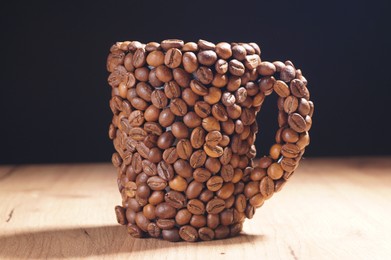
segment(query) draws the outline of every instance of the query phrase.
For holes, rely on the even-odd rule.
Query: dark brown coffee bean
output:
[[[144,117],[146,121],[150,122],[154,122],[158,120],[160,112],[160,108],[159,110],[156,106],[153,105],[151,105],[145,110],[144,115]]]
[[[185,89],[184,89],[181,96],[182,96],[182,98],[187,105],[191,107],[195,105],[199,98],[199,94],[198,96],[191,88],[187,88]]]
[[[188,199],[193,199],[198,197],[201,192],[203,188],[203,184],[196,181],[192,181],[188,186],[186,191],[185,193]]]
[[[228,107],[234,105],[236,101],[236,99],[234,95],[230,92],[224,92],[222,96],[221,100],[224,105]]]
[[[143,212],[144,216],[148,218],[150,220],[154,220],[156,218],[155,211],[155,206],[151,204],[148,204],[143,207]]]
[[[175,120],[175,116],[173,112],[172,112],[170,108],[166,108],[162,110],[159,115],[159,124],[163,127],[167,127],[171,125]]]
[[[180,241],[181,238],[180,238],[178,229],[176,228],[172,228],[174,229],[166,230],[162,230],[162,233],[163,239],[171,242],[175,242]]]
[[[195,72],[198,68],[199,65],[198,62],[196,55],[192,52],[188,52],[184,53],[182,58],[183,66],[186,72],[191,73]]]
[[[188,161],[187,160],[179,159],[173,164],[173,166],[175,171],[178,175],[183,177],[184,178],[188,178],[192,177],[192,174],[193,170]]]
[[[133,237],[137,238],[141,238],[143,236],[142,231],[136,224],[130,223],[127,226],[127,232]]]
[[[214,232],[211,228],[205,227],[203,227],[198,230],[199,238],[204,241],[210,241],[214,239]]]
[[[220,214],[220,223],[225,226],[229,226],[229,225],[233,224],[233,209],[224,209]]]
[[[138,80],[144,82],[148,81],[149,77],[149,72],[150,74],[149,68],[145,67],[140,67],[142,68],[137,68],[134,72],[134,77]],[[120,95],[123,96],[125,99],[126,95],[126,91],[123,93],[125,93],[124,95]],[[121,84],[118,86],[121,87]]]
[[[236,196],[235,202],[235,206],[236,210],[238,210],[240,212],[244,212],[246,208],[247,204],[246,202],[246,198],[244,194],[240,194]]]
[[[167,182],[165,180],[158,176],[153,176],[149,178],[148,177],[147,184],[152,190],[158,191],[163,190],[167,187]]]
[[[169,204],[165,202],[158,204],[155,209],[155,213],[158,218],[168,219],[170,218],[174,218],[176,214],[176,209]]]
[[[163,152],[163,160],[167,162],[168,164],[172,164],[178,159],[178,155],[175,147],[171,147],[167,149]]]
[[[171,206],[175,208],[179,209],[184,207],[186,203],[186,199],[183,193],[176,191],[170,190],[172,191],[167,192],[164,198],[167,203]]]
[[[211,191],[217,191],[221,189],[223,185],[224,181],[224,179],[222,177],[218,176],[212,176],[207,182],[207,188]]]
[[[299,114],[303,116],[303,117],[309,115],[309,114],[311,110],[310,102],[303,98],[300,98],[298,106],[298,110]]]
[[[293,96],[289,96],[285,99],[284,104],[284,106],[283,107],[285,112],[289,114],[290,114],[296,111],[298,108],[299,103],[297,98]]]
[[[211,214],[218,214],[224,210],[225,208],[225,201],[221,199],[216,198],[209,201],[206,206],[206,211]]]
[[[149,66],[157,67],[163,64],[164,62],[164,53],[161,51],[156,50],[149,53],[146,58],[146,61]]]
[[[223,225],[219,225],[215,230],[215,238],[218,239],[223,239],[228,237],[230,231],[228,227]]]
[[[167,181],[173,179],[174,175],[174,170],[172,166],[164,161],[162,161],[158,163],[157,170],[159,176],[163,179]]]
[[[202,122],[202,126],[207,132],[216,131],[220,131],[220,124],[218,120],[214,117],[208,116],[210,117],[203,118]]]
[[[294,79],[295,77],[296,71],[294,67],[289,65],[288,65],[284,67],[283,67],[280,72],[280,77],[283,81],[288,82]]]
[[[205,210],[205,206],[202,201],[201,201],[197,199],[190,199],[187,204],[187,208],[191,213],[195,215],[199,215],[204,214]]]
[[[203,148],[205,152],[208,156],[213,158],[217,158],[221,156],[222,156],[223,152],[223,148],[217,145],[215,146],[210,146],[206,144],[204,144]]]
[[[203,50],[215,50],[216,46],[214,43],[204,40],[200,39],[197,43],[199,48]]]
[[[291,81],[290,85],[290,89],[292,93],[295,97],[302,98],[304,97],[305,98],[309,96],[309,93],[307,88],[304,83],[300,80],[299,79],[295,79]]]
[[[171,127],[171,130],[174,136],[178,139],[188,138],[189,137],[189,133],[188,128],[183,122],[178,122],[180,121],[173,123]]]
[[[144,124],[144,130],[149,134],[153,134],[157,136],[158,136],[162,135],[163,131],[161,126],[158,123],[154,122],[148,122]]]
[[[299,136],[297,132],[290,128],[286,128],[282,130],[281,137],[282,138],[284,142],[291,143],[295,143],[299,140]]]
[[[120,167],[122,163],[122,159],[120,155],[117,153],[113,153],[112,158],[111,160],[113,165],[116,167]]]
[[[211,113],[211,106],[207,103],[204,101],[198,101],[195,103],[194,110],[195,112],[199,117],[204,118],[208,117]]]
[[[220,172],[222,179],[223,177],[224,182],[228,182],[232,180],[234,175],[234,169],[231,164],[225,164],[227,165],[223,165],[221,169],[221,174]]]
[[[207,155],[206,154],[203,150],[198,150],[194,152],[193,153],[190,158],[190,164],[193,168],[197,168],[202,166],[205,163]]]
[[[228,114],[224,107],[221,103],[217,103],[212,106],[212,115],[219,121],[223,122],[228,120]]]
[[[197,56],[199,63],[206,66],[210,66],[214,64],[217,60],[217,54],[212,50],[205,50],[198,52]]]
[[[199,194],[199,199],[205,203],[209,202],[214,197],[214,193],[211,191],[207,189],[204,189],[200,195]]]
[[[220,198],[225,200],[226,199],[230,197],[233,193],[235,188],[233,183],[229,182],[228,182],[224,184],[223,185],[216,193],[216,195]]]
[[[119,65],[125,64],[124,63],[125,54],[122,52],[118,52],[120,53],[111,53],[109,54],[107,59],[107,63],[106,67],[109,72],[113,72],[115,68]]]
[[[173,113],[178,116],[182,116],[186,115],[187,111],[187,107],[186,103],[183,100],[178,98],[175,98],[171,100],[170,104],[170,108]]]
[[[198,95],[204,96],[208,94],[209,93],[208,88],[205,87],[202,83],[197,80],[194,80],[194,79],[190,82],[190,86],[192,90],[192,91]]]
[[[211,131],[206,135],[205,140],[206,144],[210,146],[215,146],[222,140],[222,136],[220,132],[218,131]]]
[[[269,76],[274,75],[274,74],[276,71],[276,67],[273,63],[265,61],[263,62],[261,62],[257,68],[258,73],[263,76]]]
[[[278,80],[274,83],[273,87],[275,92],[281,97],[288,97],[290,95],[290,91],[288,85],[284,82],[280,80]]]
[[[140,173],[142,170],[142,159],[139,153],[134,153],[132,157],[131,167],[133,168],[136,173]]]
[[[150,220],[144,216],[145,215],[141,212],[139,212],[136,214],[135,221],[137,225],[142,231],[146,232],[148,231],[147,229],[148,225],[150,222]]]
[[[151,94],[151,98],[152,104],[156,106],[157,108],[162,109],[167,106],[168,102],[168,99],[162,90],[154,90]]]
[[[168,50],[165,55],[164,62],[167,67],[172,68],[172,69],[177,67],[180,66],[180,65],[182,61],[182,54],[180,50],[176,48],[172,48]]]
[[[244,64],[239,61],[235,59],[234,59],[229,62],[229,72],[233,75],[238,76],[242,76],[244,74],[245,70]]]
[[[178,84],[180,86],[184,88],[190,87],[189,86],[191,79],[191,75],[187,72],[181,68],[176,68],[174,69],[173,70],[173,75],[174,79]]]
[[[236,45],[232,47],[232,51],[233,55],[234,58],[240,60],[244,60],[247,54],[247,53],[246,49],[242,46],[240,45]]]
[[[182,226],[179,231],[179,234],[182,239],[188,242],[195,242],[198,238],[198,234],[197,230],[193,227],[189,225],[185,225],[187,226]]]
[[[281,153],[284,157],[289,158],[295,158],[299,156],[300,152],[301,152],[300,147],[295,144],[289,143],[287,143],[281,147]]]
[[[198,168],[194,170],[193,175],[194,180],[198,182],[206,182],[211,176],[211,172],[208,170],[204,168]]]
[[[251,204],[247,204],[246,211],[245,209],[245,214],[248,219],[252,219],[255,213],[255,206],[254,208]]]
[[[189,223],[192,216],[192,214],[186,209],[188,208],[185,208],[178,211],[175,217],[175,220],[178,225],[185,225]]]
[[[206,84],[210,84],[213,80],[214,77],[213,74],[212,70],[208,67],[204,66],[201,66],[197,69],[196,74],[197,78],[201,83]]]
[[[236,119],[240,117],[242,113],[242,109],[240,105],[235,104],[232,106],[227,107],[227,111],[228,115],[231,119]]]
[[[232,158],[232,149],[229,147],[225,147],[223,151],[223,153],[220,158],[220,161],[222,165],[226,165],[229,164]]]
[[[167,82],[171,81],[173,78],[173,77],[172,73],[170,69],[164,65],[161,65],[156,68],[156,77],[161,81],[166,83]]]
[[[126,225],[127,223],[126,215],[125,210],[126,209],[120,206],[116,206],[115,209],[116,216],[117,220],[118,223],[122,225]]]
[[[220,59],[218,60],[217,60],[215,64],[215,68],[216,72],[222,75],[226,73],[228,70],[228,62],[226,60]]]
[[[275,61],[274,60],[273,65],[275,65],[276,69],[276,72],[281,72],[281,71],[285,66],[285,64],[283,62],[279,61]]]
[[[138,48],[134,54],[133,59],[133,65],[135,68],[139,68],[145,65],[146,61],[146,50],[143,48]]]
[[[171,131],[167,131],[169,132],[165,132],[160,136],[159,137],[157,141],[157,144],[160,149],[166,149],[170,147],[174,143],[175,139]]]
[[[167,219],[161,218],[156,221],[157,226],[163,230],[169,230],[175,227],[175,223],[176,224],[174,219]]]
[[[259,193],[259,182],[257,182],[251,181],[245,185],[244,191],[244,195],[248,198],[250,198],[256,194]]]
[[[262,207],[261,206],[264,204],[265,198],[259,193],[253,196],[249,199],[249,203],[256,208]]]
[[[250,55],[246,55],[246,56],[244,60],[244,64],[247,69],[251,70],[257,68],[257,67],[261,62],[261,60],[259,56],[260,55],[254,54]]]
[[[131,53],[126,54],[125,58],[124,59],[123,64],[127,71],[132,72],[136,69],[134,68],[133,63],[133,53],[129,52]],[[112,69],[116,70],[114,69],[119,66],[117,65],[115,65],[117,66]]]
[[[195,128],[200,126],[202,122],[201,118],[194,112],[193,111],[189,111],[183,118],[183,121],[186,126],[190,128]]]
[[[220,161],[216,158],[212,158],[208,157],[205,163],[205,167],[214,174],[218,173],[220,171],[221,165]]]
[[[188,139],[183,139],[179,140],[176,146],[176,150],[179,158],[186,160],[188,160],[192,154],[193,152],[193,150],[192,145]]]
[[[149,106],[147,102],[141,98],[135,97],[131,100],[131,105],[136,109],[141,110],[143,111],[147,109],[148,105]]]
[[[136,212],[129,208],[127,208],[126,211],[126,218],[128,223],[135,224],[135,220]],[[138,204],[137,201],[136,203]],[[138,207],[140,207],[139,205]]]
[[[160,44],[161,48],[165,50],[169,50],[171,48],[176,48],[180,49],[184,46],[184,42],[182,40],[176,39],[166,39],[168,40],[163,40]]]
[[[306,123],[305,119],[299,114],[297,113],[293,113],[289,115],[288,119],[288,123],[290,127],[294,130],[299,133],[305,132],[306,130]]]
[[[153,191],[150,196],[148,200],[148,201],[151,205],[155,205],[155,206],[160,203],[163,202],[164,198],[164,192],[162,191]]]
[[[218,56],[223,59],[229,59],[232,55],[231,45],[229,43],[223,42],[221,42],[217,44],[215,49]]]
[[[156,238],[160,237],[161,233],[161,229],[158,227],[156,223],[149,223],[147,227],[148,232],[151,237],[155,237]]]
[[[281,166],[284,171],[288,172],[292,172],[296,169],[298,165],[297,161],[291,158],[283,158],[280,163]]]
[[[274,184],[273,180],[269,177],[267,177],[267,176],[263,178],[260,183],[260,191],[264,198],[267,199],[269,198],[273,195],[274,191]]]
[[[181,93],[181,91],[178,84],[174,81],[171,81],[164,84],[164,91],[168,99],[176,98],[180,97]]]
[[[230,236],[233,237],[239,235],[242,230],[243,226],[243,224],[241,223],[237,223],[230,226]]]

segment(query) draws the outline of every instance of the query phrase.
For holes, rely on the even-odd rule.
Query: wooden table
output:
[[[173,259],[300,259],[391,259],[391,158],[380,158],[306,159],[282,191],[266,202],[262,208],[258,209],[253,219],[245,222],[243,236],[218,241],[195,243],[174,243],[153,239],[134,239],[127,235],[125,228],[116,224],[113,207],[121,202],[116,183],[116,174],[114,168],[108,164],[36,165],[0,166],[0,259],[17,258],[75,258],[88,257],[92,258]]]

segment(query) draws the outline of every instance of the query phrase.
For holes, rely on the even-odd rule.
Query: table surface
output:
[[[0,166],[0,259],[17,258],[82,258],[183,259],[255,259],[391,259],[391,157],[381,158],[343,158],[307,159],[302,162],[299,168],[284,189],[258,209],[253,219],[245,221],[243,234],[234,238],[209,242],[191,243],[184,242],[174,243],[153,239],[135,239],[127,235],[125,228],[117,224],[113,209],[121,200],[117,189],[115,168],[108,164],[21,165],[17,166]]]

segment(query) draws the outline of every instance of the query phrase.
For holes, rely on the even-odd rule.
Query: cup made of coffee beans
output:
[[[186,42],[176,39],[168,39],[161,42],[150,42],[146,44],[136,41],[118,42],[111,47],[107,60],[108,82],[111,87],[112,97],[109,103],[113,116],[109,129],[109,135],[116,151],[112,156],[112,163],[118,169],[117,181],[123,205],[114,207],[118,223],[127,226],[127,232],[135,238],[148,237],[160,238],[174,242],[183,240],[190,242],[221,239],[238,235],[242,230],[244,219],[253,217],[255,210],[282,188],[297,168],[306,148],[310,141],[308,133],[311,127],[314,108],[307,86],[307,80],[291,61],[279,61],[271,62],[260,60],[261,49],[256,43],[214,43],[204,40],[196,42]],[[255,161],[256,153],[255,140],[258,132],[257,117],[265,98],[274,92],[278,95],[278,129],[275,136],[275,141],[268,154]]]

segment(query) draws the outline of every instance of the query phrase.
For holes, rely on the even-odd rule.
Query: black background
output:
[[[1,68],[0,107],[1,111],[0,136],[0,163],[43,163],[109,161],[113,148],[107,134],[111,113],[108,104],[110,95],[105,62],[111,44],[120,40],[159,41],[168,38],[180,38],[186,41],[196,41],[200,38],[215,42],[257,42],[261,47],[263,60],[292,60],[297,67],[302,69],[309,82],[309,88],[316,108],[311,133],[312,143],[305,156],[376,155],[387,155],[391,146],[390,99],[391,95],[390,76],[390,7],[387,1],[288,1],[177,1],[96,1],[90,2],[50,1],[1,1]],[[267,151],[277,127],[276,108],[273,99],[268,99],[259,118],[261,134],[256,144],[261,153]]]

